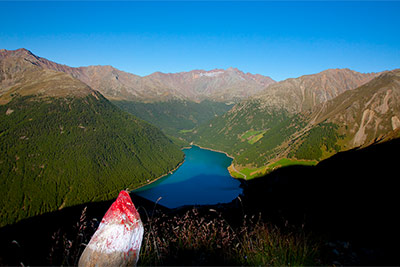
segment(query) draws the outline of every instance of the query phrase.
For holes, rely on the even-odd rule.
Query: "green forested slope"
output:
[[[132,188],[168,172],[183,160],[184,154],[161,131],[114,106],[100,94],[96,93],[82,98],[78,97],[58,98],[26,96],[22,97],[14,97],[12,101],[5,105],[0,105],[0,226],[12,223],[21,219],[81,203],[114,198],[121,189]]]
[[[319,160],[323,158],[323,152],[325,151],[330,154],[339,152],[341,148],[337,143],[338,139],[343,138],[338,132],[338,125],[331,123],[320,123],[314,127],[301,138],[302,140],[297,148],[293,148],[289,154],[289,157],[295,157],[298,159]]]
[[[224,103],[206,100],[199,103],[185,100],[170,100],[163,102],[156,102],[148,103],[129,101],[113,101],[113,103],[122,109],[144,120],[149,122],[163,130],[167,134],[175,136],[180,136],[195,127],[212,119],[217,116],[221,115],[229,110],[232,106]]]
[[[290,136],[302,122],[301,118],[292,115],[282,109],[260,109],[260,101],[248,101],[241,104],[237,104],[234,108],[222,116],[216,118],[208,123],[196,128],[192,137],[193,141],[199,145],[225,151],[235,157],[235,163],[240,165],[253,164],[261,165],[265,163],[265,159],[275,152],[272,150]]]

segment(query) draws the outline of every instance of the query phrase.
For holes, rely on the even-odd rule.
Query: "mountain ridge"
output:
[[[156,72],[143,77],[119,70],[109,65],[105,66],[70,67],[66,65],[59,64],[35,55],[27,49],[22,48],[15,50],[1,50],[0,56],[7,54],[21,57],[25,57],[33,63],[45,68],[51,69],[67,73],[87,84],[110,99],[118,100],[161,101],[173,99],[199,101],[207,99],[219,101],[231,101],[246,98],[260,91],[270,84],[275,82],[270,77],[257,74],[245,73],[235,68],[228,68],[227,70],[215,69],[209,71],[201,70],[193,70],[188,72],[168,73]],[[224,79],[215,79],[216,76],[220,76]]]

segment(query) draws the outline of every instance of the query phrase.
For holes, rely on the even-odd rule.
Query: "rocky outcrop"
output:
[[[292,113],[296,113],[308,110],[317,105],[334,98],[342,93],[356,88],[368,82],[379,75],[379,73],[361,73],[347,69],[330,69],[316,74],[300,76],[302,77],[288,79],[271,85],[254,98],[260,100],[263,104],[263,106],[278,108],[282,108]]]

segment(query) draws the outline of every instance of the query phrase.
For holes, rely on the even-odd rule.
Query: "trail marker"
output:
[[[138,213],[127,191],[121,191],[116,200],[111,206],[103,218],[97,230],[94,234],[81,256],[79,262],[78,266],[131,266],[136,265],[138,258],[143,237],[144,229]]]

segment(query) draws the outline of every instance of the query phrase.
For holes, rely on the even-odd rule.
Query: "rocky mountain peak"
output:
[[[14,96],[19,95],[24,96],[29,95],[57,97],[83,97],[94,92],[88,85],[74,78],[68,73],[59,71],[60,69],[71,68],[66,66],[58,64],[36,56],[26,49],[20,49],[16,50],[4,50],[0,51],[0,104],[8,103]]]
[[[255,97],[268,106],[283,108],[293,113],[301,112],[308,110],[317,105],[332,99],[346,91],[354,89],[368,82],[379,75],[379,73],[361,73],[348,69],[329,69],[316,74],[304,75],[297,78],[292,78],[273,84],[268,87]]]
[[[226,71],[231,72],[241,72],[238,68],[234,67],[230,67],[226,69]]]

